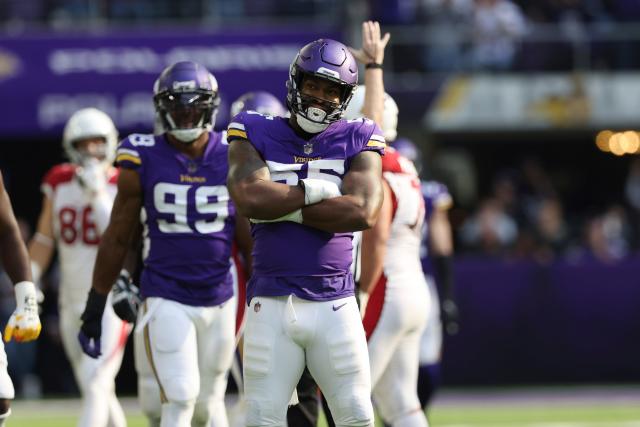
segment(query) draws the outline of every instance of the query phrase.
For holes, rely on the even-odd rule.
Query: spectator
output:
[[[486,254],[493,255],[499,255],[506,254],[513,246],[516,241],[518,234],[518,228],[514,219],[508,215],[495,199],[487,199],[481,203],[481,206],[475,214],[463,224],[461,231],[461,238],[463,243],[467,248],[480,251]]]
[[[463,65],[463,51],[465,39],[468,35],[465,30],[471,22],[474,8],[473,0],[423,0],[422,7],[427,22],[426,39],[427,44],[424,56],[425,66],[429,71],[442,72],[451,72],[459,70]]]
[[[473,30],[473,38],[470,59],[472,68],[476,70],[485,70],[502,71],[510,69],[516,54],[518,41],[524,36],[526,29],[526,20],[519,7],[509,0],[475,0],[475,7],[472,24]]]

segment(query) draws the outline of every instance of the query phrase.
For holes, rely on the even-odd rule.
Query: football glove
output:
[[[307,178],[299,181],[299,185],[303,186],[305,193],[305,205],[309,205],[317,203],[323,200],[341,196],[342,195],[339,188],[335,183],[319,179]]]
[[[134,323],[137,317],[138,308],[141,303],[140,292],[138,287],[132,282],[128,271],[122,270],[118,278],[114,284],[111,291],[112,297],[112,306],[114,311],[119,318],[130,323]]]
[[[105,305],[107,299],[107,295],[101,295],[92,288],[89,293],[85,309],[81,316],[82,324],[78,335],[78,339],[83,350],[87,355],[93,358],[98,358],[101,354],[101,323]]]
[[[4,341],[8,342],[13,338],[18,342],[22,342],[31,341],[37,339],[41,330],[41,324],[38,313],[38,297],[34,283],[26,281],[18,282],[14,287],[16,302],[16,307],[7,324],[4,331]]]

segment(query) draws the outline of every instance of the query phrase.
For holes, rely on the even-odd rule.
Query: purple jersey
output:
[[[354,294],[353,278],[349,272],[352,256],[352,233],[330,233],[292,222],[252,224],[252,234],[254,239],[253,262],[253,274],[248,287],[248,302],[254,296],[278,296],[292,294],[307,300],[331,300]],[[269,169],[272,181],[295,185],[303,178],[323,179],[340,185],[354,157],[363,151],[373,151],[383,154],[385,145],[381,130],[371,121],[362,119],[347,121],[341,120],[332,124],[324,131],[307,141],[298,136],[285,118],[264,116],[254,112],[246,112],[238,114],[229,125],[228,140],[248,139],[265,161]]]
[[[118,149],[116,162],[119,167],[136,170],[139,174],[143,197],[142,221],[144,226],[144,269],[141,278],[141,292],[144,297],[160,297],[193,306],[211,306],[221,304],[233,295],[232,279],[230,273],[231,247],[235,229],[235,208],[229,197],[226,186],[228,145],[221,133],[211,132],[203,157],[196,159],[191,159],[173,148],[163,136],[133,134],[122,141]]]
[[[436,181],[424,181],[421,185],[425,203],[426,219],[428,221],[436,209],[449,209],[453,202],[452,198],[448,190],[447,186]]]
[[[436,181],[423,181],[421,184],[421,188],[425,203],[425,220],[423,228],[423,234],[420,255],[422,259],[426,259],[429,255],[428,247],[429,243],[429,221],[436,210],[441,209],[448,209],[452,206],[453,201],[447,187],[443,184]],[[430,271],[430,268],[425,269]]]

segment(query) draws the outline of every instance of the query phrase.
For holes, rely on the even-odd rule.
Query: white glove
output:
[[[317,203],[323,200],[341,196],[342,195],[339,188],[335,183],[319,179],[307,178],[299,181],[303,187],[305,192],[305,205],[309,205]]]
[[[94,158],[90,158],[77,169],[76,174],[78,180],[88,196],[93,197],[106,191],[107,185],[107,176],[104,165],[99,160]]]
[[[17,342],[22,342],[31,341],[37,339],[41,330],[41,325],[38,313],[37,294],[35,285],[31,282],[24,281],[18,283],[14,286],[16,301],[16,308],[9,320],[4,331],[4,341],[9,342],[13,336]]]
[[[250,222],[255,223],[267,223],[278,222],[289,221],[299,223],[301,224],[303,222],[302,209],[297,209],[297,210],[278,218],[271,220],[263,220],[250,218]]]

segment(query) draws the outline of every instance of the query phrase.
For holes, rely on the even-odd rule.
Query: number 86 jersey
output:
[[[194,306],[217,306],[232,297],[233,291],[230,267],[231,246],[235,229],[235,207],[230,199],[226,186],[228,145],[223,134],[210,131],[208,144],[202,157],[191,159],[171,146],[164,136],[134,134],[122,141],[117,152],[116,162],[119,167],[136,170],[139,175],[143,196],[143,208],[141,214],[144,242],[143,252],[144,268],[141,278],[141,290],[143,297],[159,297]]]
[[[53,167],[44,177],[41,187],[42,192],[51,201],[53,233],[55,237],[59,260],[61,281],[59,299],[60,303],[66,306],[83,306],[86,300],[88,291],[91,285],[91,280],[100,238],[100,232],[94,219],[94,213],[90,202],[76,177],[77,165],[69,163],[64,163]],[[115,196],[117,189],[117,171],[114,167],[110,169],[108,177],[107,191],[112,201]]]

